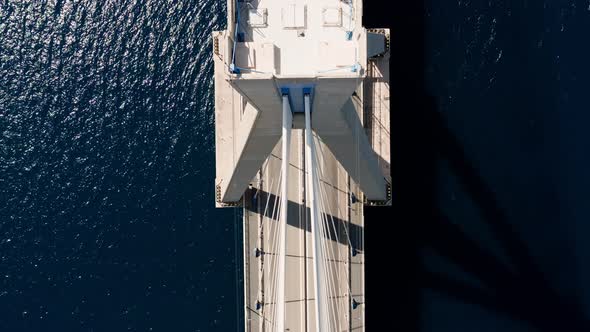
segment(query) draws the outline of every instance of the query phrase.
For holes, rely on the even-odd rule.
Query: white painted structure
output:
[[[231,103],[229,94],[239,94],[242,103],[233,111],[234,120],[240,119],[232,133],[227,133],[223,130],[217,130],[218,165],[221,159],[225,166],[218,168],[217,179],[222,202],[238,202],[253,177],[279,140],[281,133],[281,87],[288,87],[292,90],[290,98],[295,111],[303,112],[301,88],[307,86],[312,88],[312,110],[314,118],[314,129],[327,143],[340,162],[360,185],[369,200],[386,200],[386,181],[378,166],[377,159],[365,136],[361,135],[362,125],[356,113],[351,97],[366,75],[367,53],[367,30],[361,26],[361,1],[348,3],[338,0],[311,0],[289,1],[265,0],[237,2],[228,0],[228,29],[215,34],[215,49],[222,55],[223,71],[216,74],[216,92],[224,100],[216,99],[217,110],[228,109],[226,103]],[[231,159],[219,155],[220,149],[225,153],[232,152]]]
[[[364,309],[357,309],[357,304],[364,301],[364,258],[362,239],[362,202],[389,204],[389,126],[374,117],[374,107],[365,105],[364,99],[389,100],[389,91],[374,95],[375,82],[363,83],[375,67],[388,68],[387,30],[368,32],[362,25],[362,0],[228,0],[228,29],[213,34],[214,43],[216,124],[216,202],[218,206],[244,206],[245,287],[246,331],[322,331],[364,329]],[[379,123],[378,151],[374,135],[374,123]],[[374,55],[381,56],[380,60],[370,59]]]

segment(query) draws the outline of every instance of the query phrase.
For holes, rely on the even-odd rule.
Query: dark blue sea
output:
[[[211,44],[211,31],[225,27],[225,1],[4,1],[0,2],[0,331],[236,331],[236,318],[234,211],[214,209],[214,125]]]
[[[241,246],[236,211],[214,209],[214,111],[210,32],[225,28],[225,0],[0,0],[0,331],[13,332],[187,331],[233,331],[243,329],[240,279]],[[535,313],[520,314],[519,307],[546,302],[573,312],[571,323],[590,319],[590,102],[590,0],[458,1],[427,1],[417,7],[392,0],[391,16],[384,21],[392,26],[392,164],[397,227],[389,226],[397,259],[395,277],[411,269],[408,287],[397,285],[398,308],[415,307],[423,331],[533,331]],[[534,292],[517,293],[519,283],[510,284],[516,300],[506,302],[502,270],[515,271],[524,266],[522,275],[533,284],[557,294],[537,297]],[[490,303],[452,283],[456,281],[490,291],[502,299]],[[367,244],[367,253],[390,254],[376,242]],[[365,1],[373,12],[388,13],[374,1]],[[539,307],[540,316],[559,311],[549,305]],[[414,245],[416,260],[403,249]],[[475,256],[474,243],[486,253]],[[565,331],[577,331],[576,327],[562,325]],[[420,298],[419,302],[405,303],[407,298]],[[530,277],[541,270],[540,279]],[[479,284],[482,279],[495,287]]]

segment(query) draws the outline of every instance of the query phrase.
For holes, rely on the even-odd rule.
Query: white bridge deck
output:
[[[245,287],[246,309],[246,331],[275,331],[272,319],[268,314],[273,312],[274,278],[272,272],[276,270],[277,264],[275,233],[277,229],[278,221],[272,217],[272,211],[280,191],[277,185],[280,168],[280,145],[253,182],[253,188],[245,195],[244,218]],[[334,240],[337,236],[339,241],[330,241],[330,248],[333,259],[331,269],[338,272],[331,276],[338,287],[338,297],[329,300],[334,306],[341,308],[337,312],[338,317],[329,317],[339,322],[340,331],[360,330],[364,325],[364,306],[360,305],[353,311],[351,307],[351,296],[359,303],[364,302],[364,267],[362,202],[351,203],[349,193],[354,192],[357,197],[361,197],[359,191],[328,151],[324,150],[322,185],[328,198],[329,213],[334,217]],[[310,231],[309,209],[305,204],[305,173],[302,166],[303,162],[304,137],[302,130],[294,130],[292,137],[290,180],[287,235],[287,257],[286,328],[293,332],[300,331],[315,331],[314,320],[315,301],[312,268],[312,237]],[[256,247],[267,253],[257,258],[254,254]],[[271,200],[265,217],[263,212],[267,200]],[[351,244],[357,251],[356,256],[352,256]],[[263,307],[257,310],[257,301],[263,302]],[[251,199],[257,192],[259,196],[255,202]]]
[[[277,185],[281,166],[280,153],[280,143],[254,180],[244,199],[244,278],[246,331],[275,331],[269,317],[274,303],[268,302],[274,285],[272,272],[277,268],[277,258],[273,250],[277,245],[273,242],[278,223],[272,216],[273,203],[277,202],[280,189]],[[350,192],[360,199],[362,193],[327,149],[323,147],[323,162],[324,176],[322,181],[327,194],[332,215],[338,219],[336,232],[340,241],[333,241],[331,249],[337,259],[331,268],[339,270],[340,297],[331,301],[338,301],[341,308],[338,319],[343,331],[364,331],[365,322],[364,287],[364,231],[363,204],[350,202]],[[293,130],[291,142],[289,209],[287,232],[287,263],[286,326],[291,332],[314,331],[314,309],[311,238],[308,208],[305,204],[304,139],[303,130]],[[389,175],[389,51],[384,56],[370,61],[368,75],[356,94],[356,101],[365,107],[359,109],[371,144],[379,156],[380,165]],[[254,255],[256,247],[269,254],[258,257]],[[361,305],[353,310],[351,296]],[[262,211],[268,198],[270,207],[266,214]],[[355,247],[357,254],[353,258],[350,244]],[[258,196],[255,201],[251,199],[258,191]],[[257,311],[257,301],[263,304]],[[350,243],[346,241],[349,234]]]

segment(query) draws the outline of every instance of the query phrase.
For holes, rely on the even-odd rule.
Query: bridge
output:
[[[215,72],[216,180],[216,203],[218,207],[239,207],[243,209],[244,235],[245,331],[364,331],[364,281],[363,208],[365,204],[390,205],[389,144],[389,31],[385,29],[368,31],[362,27],[362,1],[321,0],[277,1],[242,1],[228,0],[228,29],[213,34]]]

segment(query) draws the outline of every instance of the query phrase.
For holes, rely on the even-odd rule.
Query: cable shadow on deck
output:
[[[327,236],[333,241],[343,245],[349,245],[361,254],[364,250],[363,234],[364,230],[362,226],[350,222],[329,214],[324,214],[328,221]],[[270,220],[278,222],[276,211],[273,219],[273,211],[280,201],[280,197],[276,195],[262,190],[248,189],[244,195],[244,203],[246,211],[262,214]],[[311,232],[310,209],[304,205],[289,200],[289,205],[287,210],[290,217],[287,220],[288,225]],[[340,207],[340,211],[350,211],[347,205],[346,207]],[[362,204],[362,203],[358,202],[352,205]],[[268,205],[266,209],[265,206],[268,200]]]

